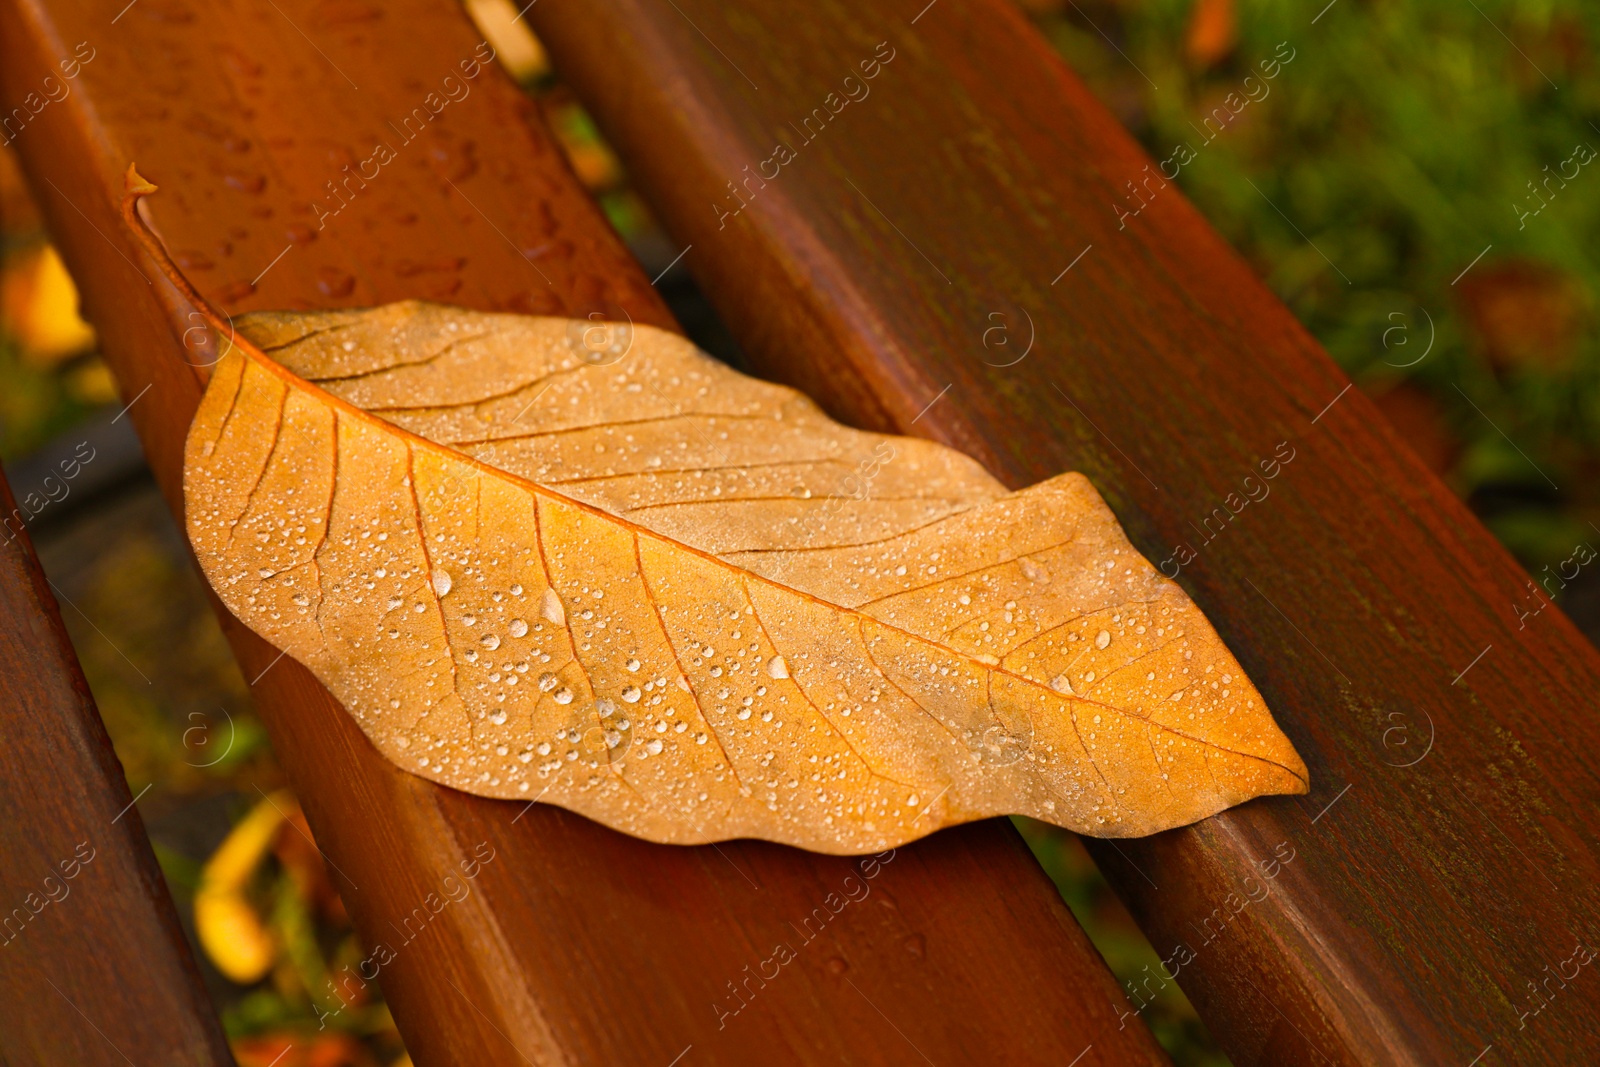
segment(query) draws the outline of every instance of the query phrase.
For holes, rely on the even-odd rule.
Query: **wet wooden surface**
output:
[[[802,386],[847,421],[933,437],[969,451],[1015,487],[1073,468],[1092,477],[1147,557],[1186,585],[1247,669],[1313,772],[1310,796],[1259,801],[1182,831],[1092,849],[1236,1064],[1568,1064],[1589,1061],[1600,1044],[1600,974],[1582,961],[1599,941],[1596,834],[1600,819],[1600,656],[1556,608],[1540,606],[1515,561],[1404,446],[1374,408],[1075,78],[1004,0],[748,0],[542,0],[527,15],[686,253],[684,260],[764,373]],[[1316,47],[1311,10],[1289,48]]]
[[[0,1002],[5,1005],[0,1030],[0,1061],[12,1067],[157,1063],[198,1067],[233,1063],[119,763],[93,702],[59,613],[56,597],[41,570],[26,531],[26,518],[62,489],[66,467],[48,485],[19,486],[26,505],[20,508],[0,475],[0,803]],[[74,476],[96,457],[92,448],[68,459]]]
[[[1147,1030],[1129,1017],[1114,981],[1010,826],[1000,821],[953,830],[874,862],[817,856],[761,843],[678,849],[640,843],[558,810],[468,797],[405,774],[382,759],[310,674],[225,618],[253,695],[364,941],[389,948],[377,974],[416,1063],[598,1064],[937,1063],[1164,1063]],[[6,100],[21,99],[85,42],[68,94],[39,113],[16,139],[28,176],[101,337],[164,494],[181,511],[180,448],[213,352],[184,302],[159,281],[115,216],[128,162],[163,189],[147,205],[154,224],[201,290],[228,310],[359,306],[417,296],[477,308],[584,315],[592,311],[670,327],[670,315],[572,177],[528,101],[492,65],[467,77],[480,40],[451,3],[222,3],[140,0],[122,12],[77,0],[6,0],[0,83]],[[436,911],[448,875],[471,893]],[[777,945],[789,945],[795,959],[773,970]]]

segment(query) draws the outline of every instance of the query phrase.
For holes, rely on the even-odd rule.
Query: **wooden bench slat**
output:
[[[233,1064],[228,1045],[196,966],[136,807],[23,524],[26,518],[0,474],[0,696],[0,1002],[6,1006],[0,1032],[0,1061],[15,1067],[156,1063],[201,1067]],[[26,485],[24,495],[44,490]]]
[[[796,383],[857,424],[923,434],[967,450],[1018,487],[1071,468],[1091,475],[1149,559],[1177,574],[1176,545],[1193,548],[1182,579],[1253,677],[1313,771],[1310,797],[1257,802],[1180,832],[1093,848],[1165,958],[1179,948],[1180,979],[1236,1063],[1468,1063],[1577,1063],[1600,1039],[1600,979],[1571,976],[1576,938],[1595,946],[1600,811],[1600,654],[1552,607],[1520,629],[1514,605],[1532,601],[1523,571],[1437,479],[1428,473],[1327,356],[1005,0],[801,3],[797,0],[542,0],[527,16],[679,243],[694,246],[684,260],[763,372]],[[1309,23],[1288,44],[1304,53],[1319,46]],[[1292,854],[1269,885],[1256,864]],[[863,77],[881,41],[894,57]],[[1293,459],[1261,472],[1281,443]]]
[[[661,1064],[919,1061],[914,1048],[947,1063],[1036,1063],[1093,1048],[1091,1063],[1165,1063],[1147,1029],[1119,1019],[1117,985],[1008,824],[998,821],[941,834],[880,864],[866,899],[847,905],[809,944],[797,929],[859,870],[857,863],[759,843],[676,849],[643,844],[556,809],[485,800],[435,786],[387,764],[308,673],[227,618],[223,620],[269,731],[366,944],[391,947],[378,977],[417,1063]],[[199,285],[230,308],[343,307],[422,296],[477,307],[577,314],[615,304],[637,321],[672,326],[666,309],[576,182],[526,98],[493,68],[467,83],[457,68],[479,43],[454,3],[411,0],[385,5],[289,2],[207,5],[181,0],[140,0],[120,16],[86,0],[7,0],[0,77],[7,100],[22,97],[81,39],[96,51],[61,100],[23,129],[18,146],[170,503],[181,512],[180,449],[203,377],[182,359],[189,312],[161,283],[145,285],[146,265],[115,219],[123,169],[131,159],[163,190],[146,206]],[[332,218],[310,208],[381,140],[396,151]],[[471,95],[445,105],[413,145],[396,129],[453,71]],[[443,879],[492,848],[464,898],[431,916],[418,912],[445,894]],[[775,977],[753,977],[782,941],[798,956]],[[735,1009],[734,982],[751,1004],[723,1019],[714,1005]]]

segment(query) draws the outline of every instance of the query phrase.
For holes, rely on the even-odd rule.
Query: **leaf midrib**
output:
[[[1039,682],[998,665],[990,665],[962,651],[938,643],[853,608],[846,607],[734,565],[713,554],[660,533],[581,500],[570,497],[384,420],[333,394],[275,362],[248,339],[240,338],[241,356],[280,380],[287,389],[300,391],[336,410],[414,448],[420,447],[521,488],[538,497],[569,506],[633,533],[637,537],[647,537],[702,559],[715,566],[853,618],[867,620],[913,643],[934,648],[977,670],[1010,678],[1028,689],[1041,691],[1051,699],[1080,701],[1212,750],[1274,766],[1299,782],[1307,779],[1273,758],[1231,748],[1138,715],[1125,708],[1084,697],[1058,693]],[[1086,759],[1098,765],[1085,746]]]

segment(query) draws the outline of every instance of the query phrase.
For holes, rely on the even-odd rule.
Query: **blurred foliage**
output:
[[[50,574],[68,600],[62,612],[127,778],[135,791],[159,782],[152,799],[209,796],[279,780],[262,727],[250,709],[249,696],[182,546],[164,529],[151,528],[166,519],[156,498],[112,502],[100,515],[86,516],[70,530],[47,531],[39,538],[41,555],[51,562],[70,552],[80,563],[63,563]]]
[[[54,368],[41,368],[27,358],[26,353],[13,337],[0,331],[0,431],[0,456],[11,457],[27,454],[79,421],[92,409],[92,405],[77,394],[70,379]],[[0,272],[9,268],[0,263]]]
[[[94,354],[94,331],[78,316],[76,291],[55,250],[48,244],[37,209],[29,196],[12,150],[0,151],[0,383],[0,457],[26,454],[82,418],[89,410],[116,397],[113,384],[104,364]]]
[[[1159,162],[1187,143],[1196,155],[1175,181],[1378,404],[1412,446],[1532,571],[1566,558],[1600,519],[1600,348],[1593,325],[1600,274],[1600,170],[1583,160],[1600,148],[1600,84],[1594,50],[1600,7],[1577,0],[1484,0],[1470,4],[1396,0],[1024,0],[1042,31]],[[1285,41],[1293,56],[1269,82],[1260,70]]]
[[[518,9],[524,5],[507,0],[463,0],[468,14],[496,51],[497,61],[538,103],[540,111],[581,183],[596,197],[612,226],[626,239],[653,229],[657,225],[636,193],[629,186],[618,158],[602,137],[590,116],[567,87],[557,81],[542,45],[535,39]]]
[[[196,889],[195,912],[199,940],[209,959],[238,983],[256,987],[223,1010],[223,1020],[241,1067],[294,1064],[306,1067],[377,1067],[379,1063],[409,1064],[393,1022],[374,985],[352,976],[364,954],[324,861],[293,798],[283,791],[262,799],[243,817],[201,871]]]
[[[1099,871],[1077,836],[1061,828],[1022,817],[1012,818],[1015,825],[1117,979],[1126,985],[1161,975],[1161,959]],[[1228,1067],[1229,1061],[1219,1050],[1188,999],[1176,983],[1166,982],[1146,999],[1129,997],[1114,1006],[1117,1013],[1131,1013],[1123,1023],[1132,1026],[1135,1015],[1147,1025],[1178,1067]]]

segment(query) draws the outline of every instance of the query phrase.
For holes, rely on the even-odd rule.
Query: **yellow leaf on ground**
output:
[[[189,535],[208,578],[233,613],[315,672],[385,755],[411,772],[475,794],[552,802],[639,837],[680,844],[754,836],[839,854],[885,849],[954,823],[1015,812],[1098,836],[1134,836],[1183,825],[1259,795],[1306,792],[1306,768],[1200,610],[1135,551],[1088,480],[1070,473],[1010,494],[968,457],[929,442],[859,432],[835,424],[795,391],[742,377],[664,330],[477,312],[410,302],[364,311],[246,315],[233,348],[218,363],[187,440],[185,482]]]
[[[7,258],[0,266],[0,320],[17,339],[30,362],[42,366],[53,366],[92,347],[95,342],[94,330],[80,317],[78,295],[73,282],[54,247],[46,244]]]

